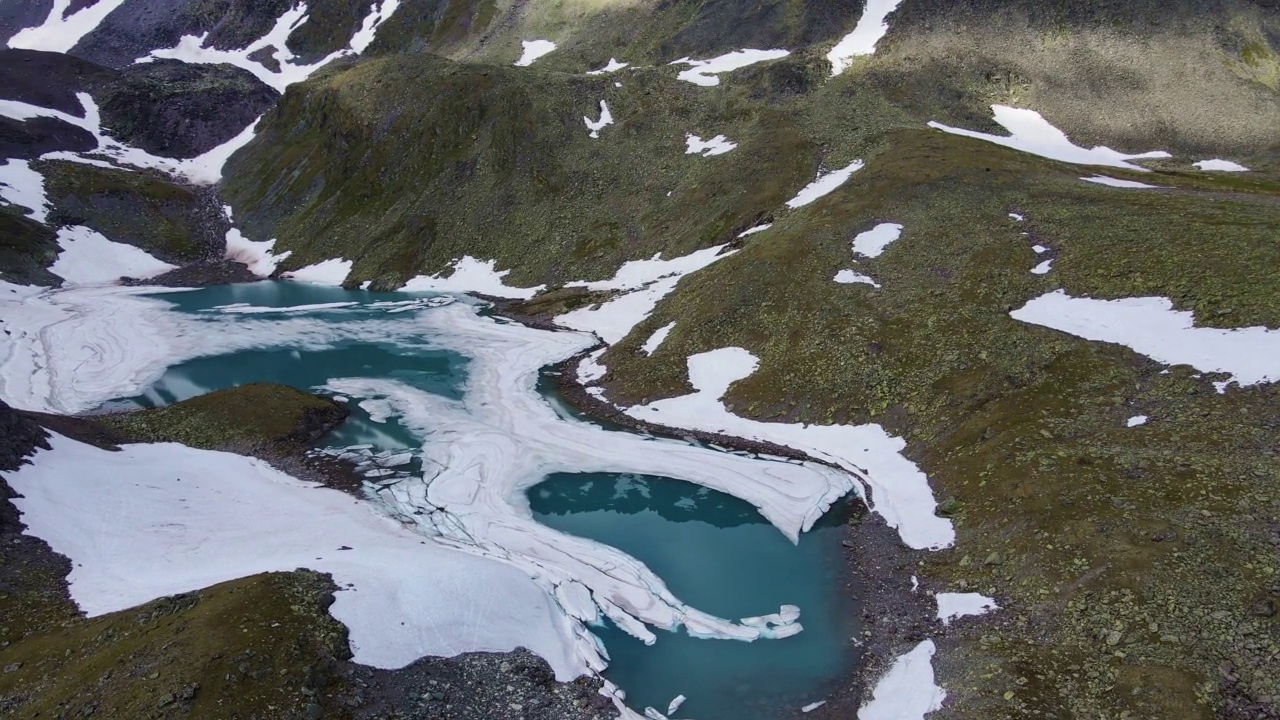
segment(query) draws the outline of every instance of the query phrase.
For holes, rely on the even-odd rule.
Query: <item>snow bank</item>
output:
[[[869,258],[874,258],[880,256],[888,246],[899,238],[903,229],[902,224],[890,223],[881,223],[871,229],[858,234],[852,244],[852,250],[854,254],[862,255]]]
[[[113,283],[122,277],[145,279],[173,270],[176,266],[160,261],[143,250],[136,247],[111,241],[94,230],[81,226],[69,226],[58,229],[57,240],[62,250],[48,271],[60,277],[68,284],[81,285]]]
[[[700,136],[690,134],[686,135],[686,154],[699,154],[704,157],[709,157],[727,153],[737,147],[737,143],[731,142],[725,135],[718,135],[708,140],[703,140]]]
[[[599,138],[599,133],[604,127],[615,123],[605,100],[601,100],[599,104],[600,110],[600,119],[594,121],[585,115],[583,118],[584,122],[590,131],[590,138]]]
[[[20,30],[7,41],[10,48],[36,50],[48,52],[66,53],[74,47],[82,37],[95,30],[109,14],[123,4],[124,0],[100,0],[69,15],[65,12],[70,8],[71,0],[53,0],[50,13],[41,25]]]
[[[518,569],[432,543],[343,493],[296,480],[253,458],[172,444],[130,445],[111,453],[54,434],[51,450],[38,452],[31,463],[6,478],[23,497],[14,500],[30,533],[73,561],[69,582],[71,596],[90,617],[125,609],[153,599],[267,571],[289,571],[302,567],[332,574],[339,589],[330,613],[349,628],[353,661],[382,668],[400,668],[425,655],[450,656],[469,651],[507,651],[523,645],[548,660],[560,680],[568,680],[587,670],[574,653],[568,624],[541,589]]]
[[[897,531],[907,545],[916,549],[937,549],[950,546],[955,540],[951,522],[934,514],[936,505],[926,475],[901,454],[906,442],[888,434],[878,425],[812,425],[762,422],[737,416],[727,410],[721,400],[731,384],[752,374],[758,366],[757,358],[743,348],[729,347],[688,357],[689,379],[696,391],[691,394],[627,408],[626,413],[634,418],[668,426],[736,436],[790,447],[843,469],[863,482],[872,491],[867,505]]]
[[[887,17],[900,4],[902,0],[867,0],[863,13],[853,31],[841,39],[827,56],[832,66],[832,76],[839,75],[851,66],[853,57],[873,54],[877,43],[888,31]]]
[[[284,278],[321,285],[341,286],[351,271],[354,262],[337,257],[293,271],[283,273]]]
[[[280,262],[288,258],[292,254],[290,250],[276,256],[273,251],[277,240],[261,241],[249,241],[237,228],[230,228],[226,235],[226,242],[225,259],[245,264],[251,272],[259,277],[268,277],[273,273]]]
[[[952,620],[960,617],[981,615],[995,609],[999,609],[999,605],[991,598],[977,593],[938,593],[935,597],[938,606],[937,617],[945,626]]]
[[[11,159],[0,165],[0,196],[4,201],[27,209],[31,218],[45,224],[50,207],[45,193],[43,176],[31,168],[27,160]]]
[[[833,279],[835,283],[844,284],[866,284],[877,288],[882,287],[874,279],[868,276],[847,269],[845,270],[840,270]]]
[[[1149,419],[1147,415],[1136,415],[1127,419],[1126,426],[1130,428],[1145,425]]]
[[[835,190],[849,179],[853,173],[861,169],[864,165],[863,161],[857,159],[847,167],[824,174],[819,174],[818,178],[804,188],[792,199],[785,204],[790,208],[798,208],[811,203]]]
[[[1250,171],[1247,167],[1231,161],[1220,159],[1210,159],[1194,163],[1195,167],[1203,171],[1243,172]]]
[[[1150,297],[1104,300],[1071,297],[1060,289],[1034,299],[1009,314],[1016,320],[1059,330],[1085,339],[1120,344],[1161,363],[1190,365],[1203,372],[1230,373],[1232,381],[1244,386],[1280,380],[1280,331],[1259,326],[1239,329],[1219,329],[1194,326],[1194,312],[1174,310],[1170,298]]]
[[[602,68],[592,71],[587,72],[588,75],[599,75],[616,72],[629,66],[629,63],[620,62],[614,58],[610,58],[609,62]]]
[[[453,262],[453,271],[448,277],[432,276],[419,276],[408,281],[400,290],[410,292],[441,292],[474,293],[495,297],[518,299],[530,299],[543,289],[546,285],[524,288],[519,288],[506,285],[504,279],[511,271],[496,271],[496,260],[481,261],[470,256],[466,256]]]
[[[555,50],[557,47],[555,43],[547,40],[533,40],[531,41],[522,41],[523,52],[521,57],[513,65],[520,67],[526,67],[531,65],[539,58]]]
[[[737,236],[739,238],[744,238],[757,233],[765,231],[772,227],[772,223],[768,223],[755,226],[744,231]]]
[[[1046,275],[1051,271],[1052,267],[1053,259],[1048,259],[1039,263],[1030,270],[1031,274],[1038,275]]]
[[[1113,187],[1135,189],[1155,189],[1161,187],[1140,182],[1113,178],[1099,175],[1087,177],[1081,177],[1080,179],[1088,182]]]
[[[706,87],[716,86],[720,84],[719,75],[761,62],[777,59],[790,55],[789,51],[780,49],[768,50],[744,49],[706,60],[693,60],[687,57],[674,61],[670,64],[683,64],[691,67],[679,73],[678,79]]]
[[[1036,111],[999,105],[992,105],[994,120],[1009,131],[1010,136],[1000,136],[974,131],[951,127],[935,122],[928,122],[929,127],[950,133],[983,140],[1024,152],[1067,163],[1117,167],[1146,172],[1147,169],[1127,161],[1138,159],[1155,159],[1172,157],[1165,151],[1155,151],[1132,155],[1124,154],[1103,146],[1087,149],[1074,145],[1062,131],[1053,126]]]
[[[926,714],[940,709],[947,693],[936,685],[931,661],[936,649],[932,640],[925,640],[909,652],[897,658],[887,674],[879,680],[873,690],[873,698],[857,712],[857,720],[923,720]]]

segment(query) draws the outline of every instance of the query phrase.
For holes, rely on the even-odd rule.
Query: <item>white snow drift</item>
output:
[[[842,185],[856,172],[864,166],[863,160],[856,160],[847,166],[824,174],[820,173],[815,180],[804,188],[793,198],[785,204],[790,208],[795,209],[809,204],[831,193]]]
[[[1113,187],[1133,189],[1156,189],[1162,186],[1153,185],[1136,181],[1120,179],[1099,175],[1079,178],[1087,182]]]
[[[526,67],[530,66],[538,59],[555,50],[557,45],[549,40],[539,39],[537,40],[522,41],[522,55],[513,65],[520,67]]]
[[[599,137],[600,132],[604,127],[615,123],[605,100],[601,100],[599,104],[600,112],[600,118],[594,121],[590,118],[586,116],[583,117],[584,122],[590,131],[590,137],[594,139]]]
[[[110,13],[123,4],[125,0],[100,0],[69,15],[65,15],[71,4],[71,0],[53,0],[49,14],[41,25],[20,30],[9,39],[8,48],[64,53],[72,49],[82,37],[97,28]]]
[[[706,60],[693,60],[687,57],[674,61],[670,65],[683,64],[691,67],[679,73],[678,79],[706,87],[716,86],[720,84],[719,75],[761,62],[777,59],[790,55],[790,51],[778,49],[768,50],[744,49]]]
[[[400,290],[408,292],[467,292],[502,298],[523,299],[531,298],[543,289],[546,285],[524,288],[519,288],[507,285],[504,279],[512,271],[508,270],[497,271],[495,260],[482,261],[470,256],[465,256],[453,262],[452,272],[448,277],[432,276],[418,276],[408,281]]]
[[[991,105],[995,122],[1006,128],[1010,136],[1001,136],[947,126],[936,122],[928,122],[929,127],[950,133],[984,140],[1024,152],[1059,161],[1078,164],[1118,167],[1145,172],[1147,169],[1130,162],[1130,160],[1168,158],[1170,154],[1161,150],[1132,155],[1121,153],[1103,146],[1086,149],[1073,144],[1063,132],[1051,124],[1036,111],[999,105]]]
[[[708,140],[703,140],[700,136],[690,134],[686,136],[686,154],[698,154],[704,157],[709,157],[727,153],[737,147],[737,143],[731,142],[725,135],[718,135]]]
[[[1174,310],[1170,298],[1149,297],[1108,300],[1070,297],[1061,289],[1038,297],[1010,313],[1014,319],[1051,328],[1090,340],[1120,344],[1162,363],[1190,365],[1203,372],[1229,373],[1232,381],[1244,386],[1280,381],[1280,331],[1259,326],[1239,329],[1219,329],[1194,326],[1194,312]]]
[[[903,229],[903,225],[895,223],[881,223],[869,230],[859,233],[852,242],[852,253],[870,258],[879,257],[889,245],[899,238]]]
[[[57,230],[57,240],[61,250],[55,262],[50,266],[49,271],[71,285],[83,285],[112,283],[123,277],[145,279],[173,270],[176,266],[160,261],[140,248],[112,241],[92,229],[81,226],[67,226]]]
[[[935,597],[937,604],[937,617],[945,626],[953,620],[960,617],[982,615],[992,610],[999,609],[999,605],[992,598],[976,593],[945,593],[938,593]]]
[[[1194,163],[1195,167],[1203,171],[1238,172],[1248,172],[1249,168],[1229,160],[1219,159],[1209,159]]]
[[[50,208],[44,188],[44,179],[40,173],[30,168],[28,160],[10,159],[0,166],[0,199],[28,210],[29,216],[37,222],[45,223]]]

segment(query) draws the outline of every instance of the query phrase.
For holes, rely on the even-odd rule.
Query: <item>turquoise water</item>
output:
[[[782,604],[799,605],[805,630],[793,638],[747,642],[694,639],[682,633],[658,632],[658,643],[649,647],[612,627],[595,628],[613,660],[605,676],[628,692],[628,704],[641,711],[648,705],[665,712],[668,702],[679,693],[690,698],[674,717],[774,720],[822,697],[847,676],[856,660],[849,639],[857,634],[858,608],[851,605],[843,571],[841,518],[835,511],[794,546],[749,504],[727,495],[669,478],[603,474],[563,474],[551,476],[528,492],[536,519],[553,528],[613,545],[648,564],[678,597],[701,610],[731,619],[776,612]],[[161,406],[211,391],[252,382],[276,382],[309,391],[339,377],[393,378],[432,393],[458,399],[467,377],[467,358],[451,351],[372,342],[338,342],[326,350],[301,351],[286,347],[260,348],[193,360],[168,369],[158,381],[137,396],[108,403],[108,408]],[[221,324],[242,317],[259,321],[282,317],[278,314],[233,316],[201,311],[237,303],[273,307],[356,301],[364,303],[411,300],[421,296],[397,293],[372,293],[292,283],[262,282],[156,295],[177,308]],[[348,421],[320,441],[322,448],[372,444],[375,451],[417,448],[421,442],[393,418],[377,423],[353,401]],[[399,317],[375,309],[309,311],[304,317],[348,321],[368,317],[392,322]],[[538,390],[568,414],[545,375]]]
[[[657,632],[658,641],[650,647],[612,627],[597,630],[612,659],[605,676],[627,691],[629,704],[640,710],[649,705],[665,713],[669,701],[681,693],[689,697],[676,717],[774,720],[824,696],[834,678],[847,677],[855,659],[849,639],[858,633],[858,613],[843,589],[840,512],[834,511],[795,547],[748,503],[728,495],[670,478],[612,474],[555,474],[528,492],[535,518],[552,528],[612,545],[637,558],[661,576],[676,596],[701,610],[731,619],[776,612],[783,603],[801,606],[804,631],[791,638],[752,642],[695,639],[683,633]]]

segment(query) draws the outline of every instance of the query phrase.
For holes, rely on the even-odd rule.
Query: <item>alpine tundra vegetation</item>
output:
[[[1280,719],[1280,2],[1260,0],[3,0],[0,5],[0,611],[0,716],[22,718],[843,719]]]

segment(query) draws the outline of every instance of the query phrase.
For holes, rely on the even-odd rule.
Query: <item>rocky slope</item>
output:
[[[0,52],[0,97],[80,116],[82,91],[101,105],[105,133],[158,155],[187,159],[229,140],[262,112],[255,138],[229,160],[215,198],[180,177],[37,158],[54,151],[91,152],[98,142],[79,125],[52,117],[0,118],[2,157],[29,161],[43,175],[51,209],[44,223],[17,205],[0,208],[0,273],[7,280],[53,284],[59,225],[83,225],[177,265],[217,256],[230,224],[216,204],[228,202],[239,231],[292,253],[283,270],[341,257],[354,262],[345,283],[395,289],[413,276],[445,272],[462,255],[495,261],[513,286],[551,286],[526,309],[552,315],[608,297],[559,285],[608,278],[626,261],[729,244],[739,252],[685,279],[602,357],[606,397],[623,406],[689,392],[686,358],[718,347],[744,347],[760,359],[760,368],[725,396],[734,413],[767,422],[879,423],[903,439],[957,525],[954,549],[918,555],[921,582],[930,590],[976,590],[999,598],[1002,612],[949,629],[935,662],[949,699],[938,717],[1280,718],[1275,652],[1280,645],[1280,406],[1273,383],[1214,390],[1226,378],[1014,320],[1009,311],[1054,290],[1096,298],[1166,297],[1204,328],[1280,327],[1280,119],[1280,6],[1272,0],[901,1],[874,51],[834,77],[828,54],[864,13],[861,0],[547,2],[494,0],[402,0],[361,56],[337,58],[279,96],[264,72],[167,60],[135,66],[133,60],[207,32],[204,47],[234,52],[270,32],[287,3],[126,0],[64,53]],[[1035,109],[1079,146],[1172,153],[1106,176],[1159,187],[1137,190],[1081,182],[1098,171],[929,128],[928,121],[1002,136],[992,104]],[[309,64],[345,47],[375,3],[314,1],[309,20],[281,44]],[[673,60],[709,58],[745,48],[786,48],[790,55],[720,75],[714,88],[683,81]],[[902,235],[881,257],[853,259],[849,240],[882,221],[902,224]],[[836,192],[794,210],[786,205],[815,175],[865,162]],[[46,2],[9,2],[0,17],[8,35],[41,22]],[[686,135],[726,136],[738,146],[721,156],[687,154]],[[515,67],[523,41],[546,38],[558,47],[528,67]],[[1252,172],[1202,173],[1193,162],[1229,157]],[[875,283],[838,284],[831,278],[853,266]],[[641,345],[674,322],[657,352]],[[633,67],[594,76],[613,57]],[[268,71],[280,65],[265,49],[254,56]],[[606,103],[614,122],[590,132]]]

